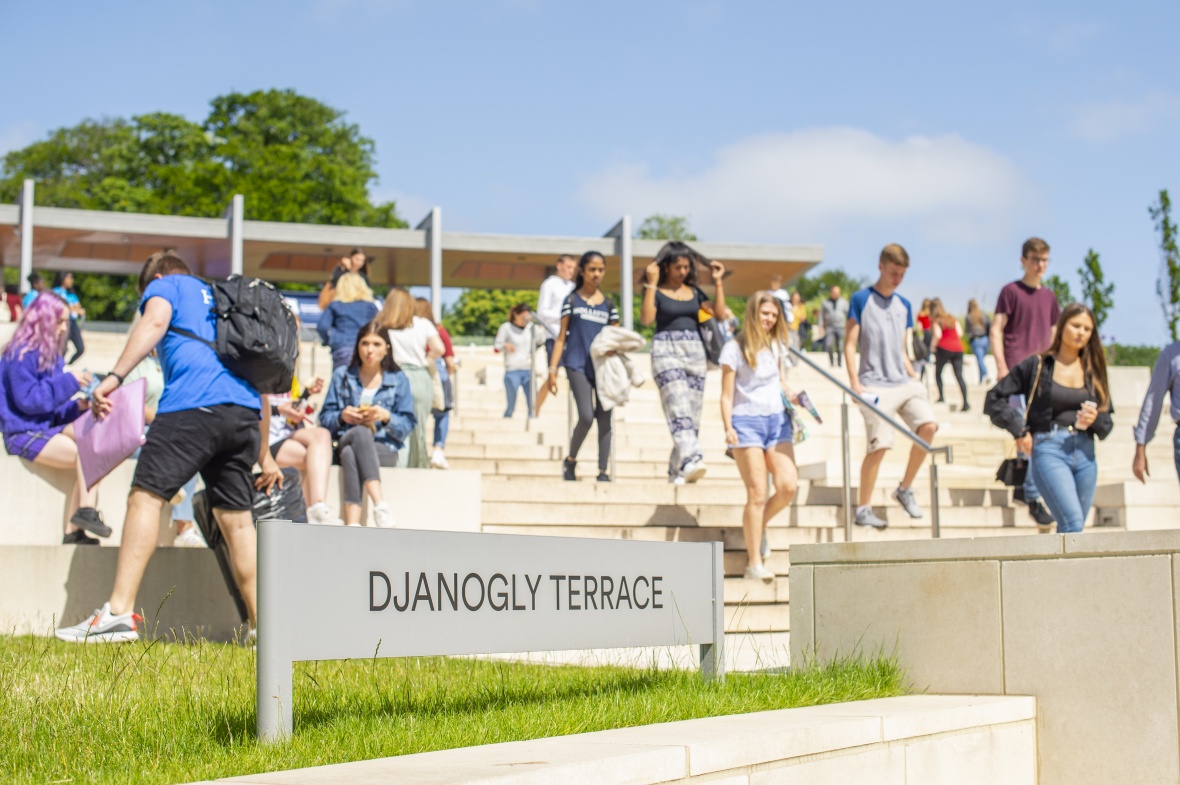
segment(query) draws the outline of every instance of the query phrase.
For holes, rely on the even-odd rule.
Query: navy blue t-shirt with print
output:
[[[169,330],[158,346],[165,383],[165,388],[157,410],[160,414],[223,404],[234,404],[260,411],[260,396],[249,383],[229,372],[210,346]],[[191,275],[173,274],[154,280],[147,286],[140,304],[141,313],[151,297],[159,297],[171,304],[172,312],[170,326],[185,329],[206,340],[214,341],[216,336],[212,289],[208,284]]]
[[[590,305],[575,291],[569,295],[563,304],[561,318],[569,317],[566,339],[561,359],[561,365],[569,370],[579,371],[589,376],[593,376],[593,367],[590,355],[590,345],[605,326],[619,321],[618,311],[613,301],[604,297],[603,301],[596,305]]]

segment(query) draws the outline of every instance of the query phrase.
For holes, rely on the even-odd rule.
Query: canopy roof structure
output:
[[[203,277],[223,277],[235,272],[276,282],[324,282],[344,254],[358,246],[371,258],[369,276],[374,285],[431,286],[436,311],[441,304],[441,287],[524,289],[538,287],[558,255],[598,251],[608,260],[604,288],[621,292],[623,301],[630,300],[638,272],[653,258],[664,242],[632,239],[631,220],[625,216],[603,238],[488,234],[442,231],[441,208],[433,208],[415,230],[283,223],[244,220],[244,197],[235,196],[224,218],[204,218],[97,211],[33,206],[34,182],[26,181],[18,206],[0,205],[0,255],[5,266],[20,266],[22,290],[29,270],[42,269],[137,275],[148,255],[163,248],[173,248]],[[693,242],[693,249],[727,264],[726,293],[744,296],[766,286],[770,275],[779,274],[788,282],[822,261],[823,246]],[[623,308],[625,321],[630,321],[631,308]],[[637,258],[640,270],[632,269]]]

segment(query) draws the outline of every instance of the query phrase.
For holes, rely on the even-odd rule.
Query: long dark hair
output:
[[[53,280],[52,288],[64,287],[66,278],[73,274],[69,271],[59,271],[61,270],[55,272]],[[71,291],[74,287],[70,287]]]
[[[580,290],[584,283],[584,271],[587,265],[592,261],[596,259],[602,260],[605,267],[605,259],[604,255],[596,251],[587,251],[580,257],[577,267],[577,272],[575,280],[575,290]]]
[[[1045,355],[1056,355],[1062,344],[1064,328],[1070,320],[1081,314],[1087,315],[1094,329],[1087,344],[1079,353],[1079,358],[1082,364],[1086,386],[1096,395],[1100,410],[1107,410],[1109,405],[1108,382],[1106,360],[1098,329],[1097,322],[1091,309],[1082,303],[1073,303],[1063,310],[1057,322],[1054,340]]]
[[[362,339],[370,335],[377,335],[385,341],[387,348],[387,353],[382,362],[382,371],[387,372],[398,372],[400,368],[393,357],[393,349],[388,329],[375,319],[362,327],[358,332],[353,354],[349,367],[360,368],[361,360],[359,353],[359,346]]]
[[[670,241],[663,246],[657,254],[654,261],[659,265],[659,276],[657,285],[662,286],[666,281],[670,265],[679,258],[686,258],[689,262],[689,270],[683,282],[684,284],[694,288],[698,287],[697,264],[707,264],[707,260],[700,254],[685,243],[678,241]]]

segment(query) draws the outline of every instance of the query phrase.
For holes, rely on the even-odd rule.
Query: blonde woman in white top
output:
[[[385,299],[383,307],[376,320],[388,329],[394,360],[410,382],[417,424],[406,441],[406,448],[398,452],[398,466],[404,468],[429,468],[430,458],[426,442],[426,429],[433,401],[433,383],[426,366],[444,354],[445,349],[436,327],[428,320],[415,316],[415,300],[408,290],[394,286]]]
[[[771,582],[777,576],[764,564],[761,544],[768,523],[789,505],[797,492],[798,476],[793,449],[793,424],[784,407],[783,395],[793,402],[797,399],[786,384],[784,362],[790,333],[779,302],[770,291],[758,291],[749,299],[743,328],[735,339],[725,344],[720,359],[722,374],[721,411],[726,437],[747,491],[747,501],[743,514],[743,533],[748,555],[745,577]],[[768,475],[772,476],[774,493],[768,497]]]

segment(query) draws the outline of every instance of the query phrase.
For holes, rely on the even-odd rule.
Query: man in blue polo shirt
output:
[[[876,406],[887,414],[898,416],[928,444],[937,432],[937,423],[924,386],[920,383],[906,351],[913,326],[912,307],[907,300],[896,293],[909,267],[908,253],[899,244],[889,244],[882,250],[879,260],[879,279],[872,287],[855,292],[850,302],[845,342],[845,353],[851,389],[868,400],[877,399]],[[893,443],[893,429],[869,408],[860,406],[866,427],[867,451],[861,469],[858,505],[854,521],[857,525],[884,528],[888,523],[876,515],[870,505],[880,466],[886,451]],[[922,517],[911,487],[927,453],[914,444],[902,482],[892,495],[912,518]],[[855,362],[858,349],[860,354],[859,366]]]
[[[139,616],[134,613],[137,592],[156,545],[161,507],[197,472],[204,479],[209,505],[227,543],[233,574],[245,602],[252,628],[255,621],[256,534],[252,517],[254,487],[269,489],[282,475],[266,447],[269,411],[252,385],[230,373],[210,346],[169,330],[175,326],[212,341],[215,336],[212,290],[208,284],[192,276],[186,262],[169,250],[150,256],[140,274],[141,316],[114,368],[93,393],[93,410],[100,418],[112,409],[108,396],[158,343],[166,387],[137,465],[128,502],[114,585],[109,601],[82,623],[55,631],[60,639],[81,642],[137,641]],[[256,483],[251,472],[256,460],[263,470]]]

